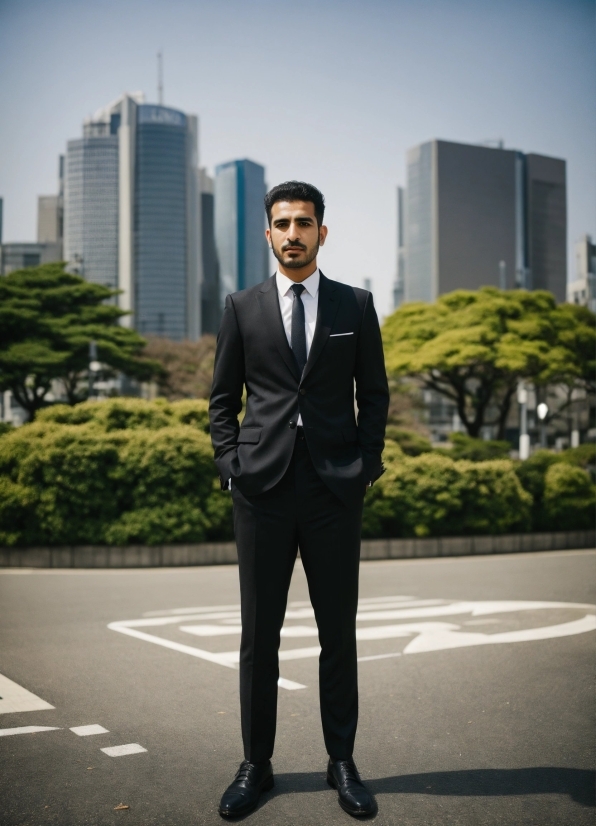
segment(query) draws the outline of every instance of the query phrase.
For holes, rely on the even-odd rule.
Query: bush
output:
[[[487,461],[497,459],[508,459],[511,446],[508,441],[489,440],[485,440],[474,438],[462,433],[452,433],[450,436],[452,447],[447,449],[438,448],[437,452],[448,455],[455,460],[459,460],[463,459],[475,462]]]
[[[577,530],[593,528],[595,524],[595,500],[596,488],[592,483],[587,472],[580,468],[562,461],[550,465],[545,475],[544,494],[544,504],[545,526],[552,530]]]
[[[158,429],[178,424],[187,424],[209,433],[208,402],[202,399],[169,402],[163,399],[158,399],[152,402],[134,398],[117,398],[99,402],[89,401],[74,406],[64,405],[55,405],[40,411],[36,421],[49,423],[78,425],[91,423],[106,431],[144,428],[149,429]]]
[[[399,456],[394,453],[392,457],[385,456],[387,471],[366,496],[362,535],[367,537],[434,536],[444,535],[493,534],[529,530],[532,497],[522,488],[510,460],[496,460],[485,462],[455,461],[449,457],[433,453],[415,457]]]
[[[530,493],[533,499],[532,512],[532,529],[538,531],[574,529],[573,520],[566,517],[564,510],[557,506],[552,491],[553,480],[557,480],[556,489],[563,491],[563,479],[576,480],[578,494],[570,498],[569,513],[578,513],[577,529],[590,527],[593,523],[586,514],[589,509],[593,513],[596,506],[596,491],[588,473],[584,468],[591,469],[594,458],[593,445],[583,445],[559,454],[546,450],[539,450],[525,461],[516,463],[515,471],[524,489]],[[547,483],[550,487],[547,496]],[[554,470],[561,467],[565,470]]]
[[[429,439],[417,432],[412,430],[400,428],[389,424],[386,429],[386,438],[397,443],[406,455],[415,456],[432,451],[432,445]]]
[[[193,411],[187,402],[180,403],[183,407],[127,401],[124,405],[114,403],[79,405],[85,409],[69,408],[78,424],[58,424],[64,412],[56,408],[44,412],[43,420],[17,429],[0,440],[0,545],[56,545],[142,542],[147,545],[178,541],[195,542],[207,539],[228,539],[232,536],[231,497],[219,490],[209,437],[196,424],[201,421],[201,409]],[[113,425],[124,416],[135,426],[126,429]],[[177,424],[184,416],[194,424]]]
[[[0,437],[0,544],[12,546],[96,544],[157,544],[232,539],[232,497],[220,491],[208,432],[207,401],[199,400],[145,402],[138,399],[115,399],[104,402],[87,402],[74,407],[58,405],[40,412],[37,422],[12,429]],[[382,537],[487,534],[529,530],[561,530],[593,526],[595,489],[582,465],[590,465],[594,454],[585,447],[559,454],[539,450],[527,461],[514,463],[507,459],[476,461],[455,459],[453,451],[427,451],[422,437],[412,431],[389,432],[400,440],[387,439],[384,460],[387,470],[365,497],[363,537]],[[465,448],[479,441],[466,438]]]

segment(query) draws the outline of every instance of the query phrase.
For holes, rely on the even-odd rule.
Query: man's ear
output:
[[[328,232],[328,228],[324,225],[321,225],[319,229],[319,246],[323,246],[327,237]]]
[[[267,228],[265,232],[266,237],[269,248],[272,249],[271,233],[269,228]]]

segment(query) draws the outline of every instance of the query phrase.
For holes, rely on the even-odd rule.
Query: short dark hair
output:
[[[269,225],[271,224],[271,213],[272,207],[276,202],[285,201],[299,201],[312,202],[314,206],[315,217],[319,226],[323,224],[325,205],[325,200],[323,195],[317,188],[310,184],[298,181],[287,181],[272,188],[266,195],[264,201],[266,211]]]

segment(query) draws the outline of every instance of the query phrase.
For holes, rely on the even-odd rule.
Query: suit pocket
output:
[[[240,429],[237,440],[238,444],[256,444],[259,442],[262,428],[258,427],[244,427]]]

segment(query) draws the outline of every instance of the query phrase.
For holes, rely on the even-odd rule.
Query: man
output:
[[[340,806],[352,816],[374,813],[376,803],[362,783],[352,757],[358,715],[356,621],[362,507],[366,488],[383,473],[381,458],[389,398],[379,326],[371,293],[327,279],[317,268],[317,253],[327,236],[323,196],[313,185],[292,181],[274,187],[264,198],[269,225],[265,236],[279,264],[276,274],[260,285],[227,296],[218,339],[210,407],[211,435],[223,489],[231,488],[239,563],[242,623],[240,659],[241,718],[245,760],[221,800],[219,811],[223,817],[242,816],[256,807],[260,793],[274,786],[271,762],[275,737],[280,634],[293,567],[299,547],[320,639],[320,703],[324,738],[329,758],[327,780],[338,792]],[[238,422],[244,386],[247,392],[245,417],[240,428]]]

